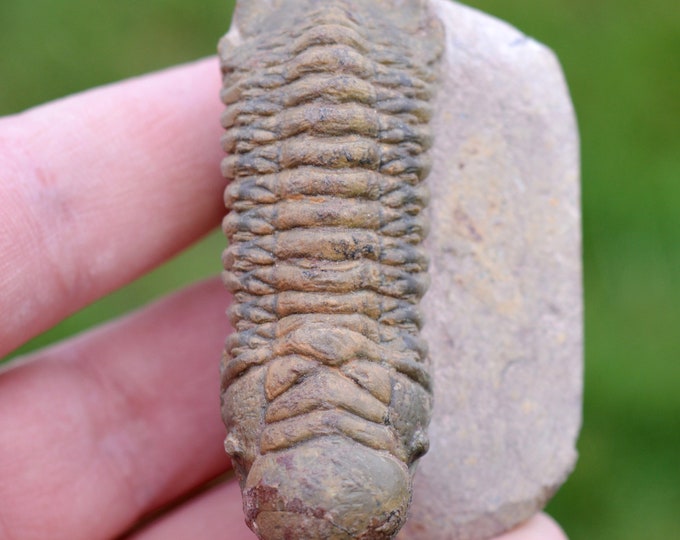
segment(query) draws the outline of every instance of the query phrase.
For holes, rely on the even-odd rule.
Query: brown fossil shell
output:
[[[228,431],[225,445],[240,479],[247,523],[260,538],[392,539],[406,520],[416,459],[428,449],[426,432],[432,401],[426,344],[419,336],[421,322],[417,305],[427,286],[427,257],[421,246],[427,227],[424,211],[428,196],[423,181],[429,169],[431,98],[442,44],[442,29],[423,1],[270,1],[239,3],[236,13],[236,28],[220,42],[225,127],[223,173],[231,181],[224,195],[229,212],[222,225],[230,243],[224,254],[224,281],[236,298],[229,314],[235,331],[227,341],[222,364],[222,415]]]

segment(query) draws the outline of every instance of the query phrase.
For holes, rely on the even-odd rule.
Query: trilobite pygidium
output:
[[[225,282],[236,298],[229,314],[235,331],[228,339],[222,365],[222,414],[229,433],[224,444],[240,477],[247,523],[262,538],[392,538],[406,519],[415,460],[426,451],[431,398],[426,345],[418,335],[421,324],[417,304],[427,286],[427,258],[420,244],[427,230],[423,211],[428,195],[422,182],[429,169],[426,151],[432,142],[427,123],[443,35],[439,24],[421,0],[249,1],[236,7],[236,28],[219,43],[223,81],[224,174],[231,181],[224,196],[230,212],[222,225],[230,243],[223,256]]]

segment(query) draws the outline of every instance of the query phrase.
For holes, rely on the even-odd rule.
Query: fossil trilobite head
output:
[[[231,181],[224,195],[229,212],[222,225],[230,243],[224,254],[224,281],[236,298],[229,314],[235,331],[227,341],[222,367],[222,413],[228,432],[225,444],[241,481],[247,523],[262,538],[392,539],[406,518],[416,460],[428,449],[426,431],[432,404],[426,345],[418,334],[421,326],[418,303],[427,286],[427,257],[420,244],[427,230],[424,209],[428,199],[424,179],[429,169],[431,99],[442,42],[441,28],[422,1],[314,1],[274,0],[238,3],[235,28],[220,43],[225,127],[223,173]]]

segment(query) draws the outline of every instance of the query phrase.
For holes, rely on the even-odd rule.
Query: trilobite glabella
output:
[[[250,1],[237,5],[235,28],[220,43],[225,127],[223,173],[231,181],[224,195],[229,212],[222,225],[230,243],[224,254],[224,281],[236,298],[229,314],[235,331],[227,340],[222,366],[222,415],[228,431],[225,445],[240,479],[247,524],[262,538],[391,539],[406,520],[415,462],[428,448],[426,431],[431,409],[431,384],[427,369],[427,346],[419,336],[421,322],[417,305],[427,286],[427,257],[420,245],[427,228],[424,212],[428,194],[423,181],[429,169],[431,99],[443,37],[439,22],[430,14],[425,1],[306,0]]]

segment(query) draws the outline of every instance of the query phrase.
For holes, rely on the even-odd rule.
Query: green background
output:
[[[554,49],[563,63],[578,115],[582,139],[585,285],[586,297],[586,383],[583,430],[579,445],[581,458],[574,474],[548,508],[573,539],[626,540],[680,538],[680,241],[680,20],[677,0],[476,0],[468,4],[503,18]],[[216,39],[227,29],[233,2],[206,0],[199,3],[186,0],[104,0],[0,0],[0,114],[12,113],[59,96],[214,53]],[[180,285],[219,272],[219,253],[225,242],[215,233],[177,259],[139,281],[85,309],[18,351],[25,352],[125,312]]]

